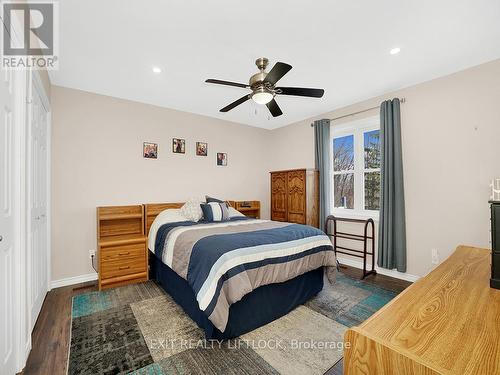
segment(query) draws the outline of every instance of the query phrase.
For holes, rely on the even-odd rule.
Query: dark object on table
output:
[[[260,201],[228,201],[229,205],[239,211],[246,216],[258,219],[260,218]]]

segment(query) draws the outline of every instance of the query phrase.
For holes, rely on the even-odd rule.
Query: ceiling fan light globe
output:
[[[252,94],[252,99],[255,103],[260,104],[266,104],[270,102],[273,98],[274,97],[272,93],[266,91],[262,91],[260,92],[256,92]]]

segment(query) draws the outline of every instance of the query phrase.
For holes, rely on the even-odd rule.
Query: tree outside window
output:
[[[340,130],[332,125],[332,165],[334,210],[350,210],[349,212],[363,214],[378,211],[380,207],[380,164],[381,160],[380,133],[377,117],[342,126]]]

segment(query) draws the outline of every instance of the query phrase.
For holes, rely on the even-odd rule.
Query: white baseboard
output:
[[[29,337],[29,338],[26,343],[25,347],[23,363],[21,371],[25,366],[28,358],[32,348],[31,334]]]
[[[17,365],[16,373],[21,373],[25,367],[26,365],[27,359],[31,350],[31,334],[29,339],[24,346],[24,348],[22,348],[22,343],[19,351],[19,355],[17,359],[17,362],[16,367]]]
[[[57,280],[53,280],[51,283],[51,289],[77,284],[85,282],[97,280],[98,276],[97,273],[90,273],[92,274],[88,274],[72,277]]]
[[[377,273],[395,278],[408,281],[413,282],[417,281],[420,277],[415,275],[399,272],[394,270],[390,270],[382,268],[375,266]],[[337,257],[340,263],[353,267],[361,269],[363,268],[363,262],[356,260],[338,256]],[[366,267],[369,268],[369,266]]]

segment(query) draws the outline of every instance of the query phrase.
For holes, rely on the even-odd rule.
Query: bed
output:
[[[228,339],[236,337],[268,323],[286,314],[318,293],[323,288],[324,274],[329,274],[331,280],[335,269],[335,256],[329,238],[318,229],[308,226],[239,217],[231,217],[228,221],[213,223],[187,221],[161,222],[155,219],[163,210],[180,208],[183,203],[145,204],[145,219],[146,231],[149,235],[150,278],[157,281],[163,288],[204,331],[207,339]]]

